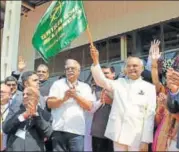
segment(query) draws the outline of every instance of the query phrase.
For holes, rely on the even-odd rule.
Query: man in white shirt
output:
[[[56,151],[84,151],[84,146],[85,124],[85,110],[91,110],[92,106],[92,102],[96,100],[94,94],[93,96],[92,91],[88,84],[78,81],[78,78],[80,74],[80,65],[77,61],[72,59],[68,59],[65,64],[65,70],[66,78],[63,78],[59,80],[55,81],[50,90],[49,96],[47,100],[47,104],[50,109],[51,107],[52,118],[53,116],[53,121],[52,125],[54,132],[52,138],[53,150]]]
[[[116,80],[110,80],[106,79],[100,67],[99,62],[99,54],[95,47],[91,47],[91,56],[93,60],[92,74],[96,83],[100,86],[107,89],[108,91],[112,91],[114,96],[113,102],[106,130],[105,132],[105,136],[110,139],[114,141],[114,151],[148,151],[148,144],[153,141],[153,136],[154,120],[156,104],[156,93],[155,86],[141,79],[141,74],[143,70],[143,62],[139,58],[135,57],[129,57],[127,60],[125,70],[127,77],[125,78],[120,78]]]
[[[9,104],[11,96],[11,92],[10,88],[6,85],[5,84],[1,84],[1,92],[0,96],[1,100],[1,117],[0,115],[1,119],[1,143],[0,141],[1,145],[1,151],[5,150],[6,146],[6,140],[7,138],[5,134],[3,133],[2,128],[2,124],[5,120],[8,113]]]

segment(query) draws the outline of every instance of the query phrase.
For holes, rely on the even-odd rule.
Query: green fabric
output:
[[[84,31],[86,30],[87,24],[87,20],[85,15],[82,1],[77,0],[79,1],[53,1],[41,19],[38,25],[37,26],[32,39],[32,43],[36,51],[37,51],[41,54],[42,58],[46,61],[48,61],[50,57],[52,57],[56,55],[60,52],[66,47],[76,38]]]

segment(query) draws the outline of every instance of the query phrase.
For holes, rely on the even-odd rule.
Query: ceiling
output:
[[[30,11],[34,11],[32,10],[36,9],[36,7],[45,3],[51,0],[22,0],[21,15],[28,15],[26,14]],[[0,28],[3,28],[4,24],[5,9],[6,1],[7,0],[1,0],[0,3]]]

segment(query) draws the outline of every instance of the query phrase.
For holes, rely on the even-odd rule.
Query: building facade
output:
[[[165,58],[172,58],[178,54],[179,50],[179,2],[177,1],[84,1],[84,5],[94,43],[100,53],[100,62],[103,64],[109,64],[114,65],[118,75],[121,72],[124,60],[131,55],[141,57],[146,62],[151,41],[158,38],[161,42],[161,49]],[[73,58],[79,61],[82,66],[82,72],[79,78],[84,81],[88,81],[90,77],[90,68],[92,61],[89,52],[89,43],[85,31],[81,36],[74,41],[71,45],[58,55],[52,58],[48,65],[50,70],[51,77],[62,75],[64,72],[64,61],[68,58]],[[21,17],[19,48],[19,55],[23,56],[27,63],[27,68],[31,70],[35,69],[40,63],[45,63],[35,51],[31,42],[34,30],[40,19],[50,4],[49,2],[38,7],[33,11],[29,12],[26,16]]]

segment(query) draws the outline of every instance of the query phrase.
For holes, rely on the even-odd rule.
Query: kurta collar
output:
[[[142,79],[141,75],[138,79],[134,80],[131,79],[127,77],[127,78],[130,83],[134,83],[138,82],[142,80]]]
[[[77,86],[79,82],[78,81],[77,79],[74,83],[71,83],[70,80],[69,82],[67,78],[66,81],[67,85],[71,88],[73,88],[73,86]]]

